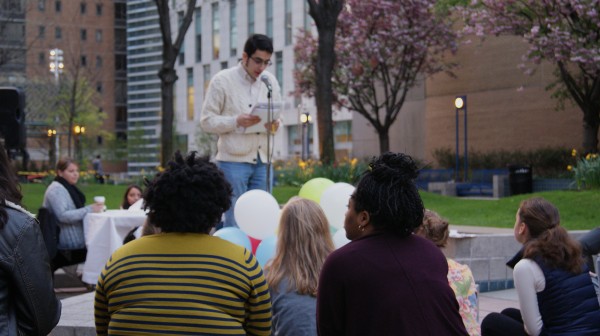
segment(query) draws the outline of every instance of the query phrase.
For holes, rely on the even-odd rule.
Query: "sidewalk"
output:
[[[479,294],[479,322],[481,322],[483,318],[492,312],[501,312],[503,309],[511,307],[515,308],[519,308],[518,300],[516,291],[513,287],[513,289],[509,289],[497,291],[485,292]]]
[[[80,336],[95,335],[95,330],[93,314],[94,293],[90,292],[72,297],[62,300],[62,315],[58,326],[51,332],[50,336],[68,336],[75,335]],[[499,312],[506,308],[510,307],[519,308],[516,291],[515,289],[508,289],[499,291],[480,293],[479,298],[479,321],[492,312]]]

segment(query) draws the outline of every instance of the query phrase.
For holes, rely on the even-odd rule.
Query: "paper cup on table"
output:
[[[105,201],[105,197],[103,196],[95,196],[94,198],[94,202],[103,205],[103,209],[105,212],[106,208]]]

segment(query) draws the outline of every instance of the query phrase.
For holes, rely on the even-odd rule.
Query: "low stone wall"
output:
[[[515,255],[521,247],[520,243],[516,242],[511,229],[496,229],[500,232],[494,233],[477,232],[477,227],[461,227],[456,237],[451,236],[447,245],[443,251],[446,256],[455,260],[460,263],[468,265],[471,269],[476,282],[479,286],[480,292],[493,291],[514,288],[512,270],[506,266],[506,262]],[[588,231],[571,231],[570,233],[575,239]]]

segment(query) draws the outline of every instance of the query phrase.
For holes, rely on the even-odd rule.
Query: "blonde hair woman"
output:
[[[266,278],[271,291],[273,315],[273,335],[316,335],[316,297],[319,274],[326,258],[335,248],[330,234],[328,221],[322,209],[316,202],[296,197],[290,200],[282,210],[280,221],[276,253],[274,257],[265,267]]]

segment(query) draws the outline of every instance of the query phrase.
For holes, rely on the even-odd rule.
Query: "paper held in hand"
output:
[[[261,118],[260,122],[252,126],[248,127],[244,130],[244,133],[265,133],[267,130],[264,125],[269,121],[269,108],[268,103],[264,102],[258,102],[253,108],[250,113],[250,114],[259,116]],[[271,120],[273,121],[279,119],[280,114],[282,106],[282,102],[274,102],[271,107],[272,113]]]

